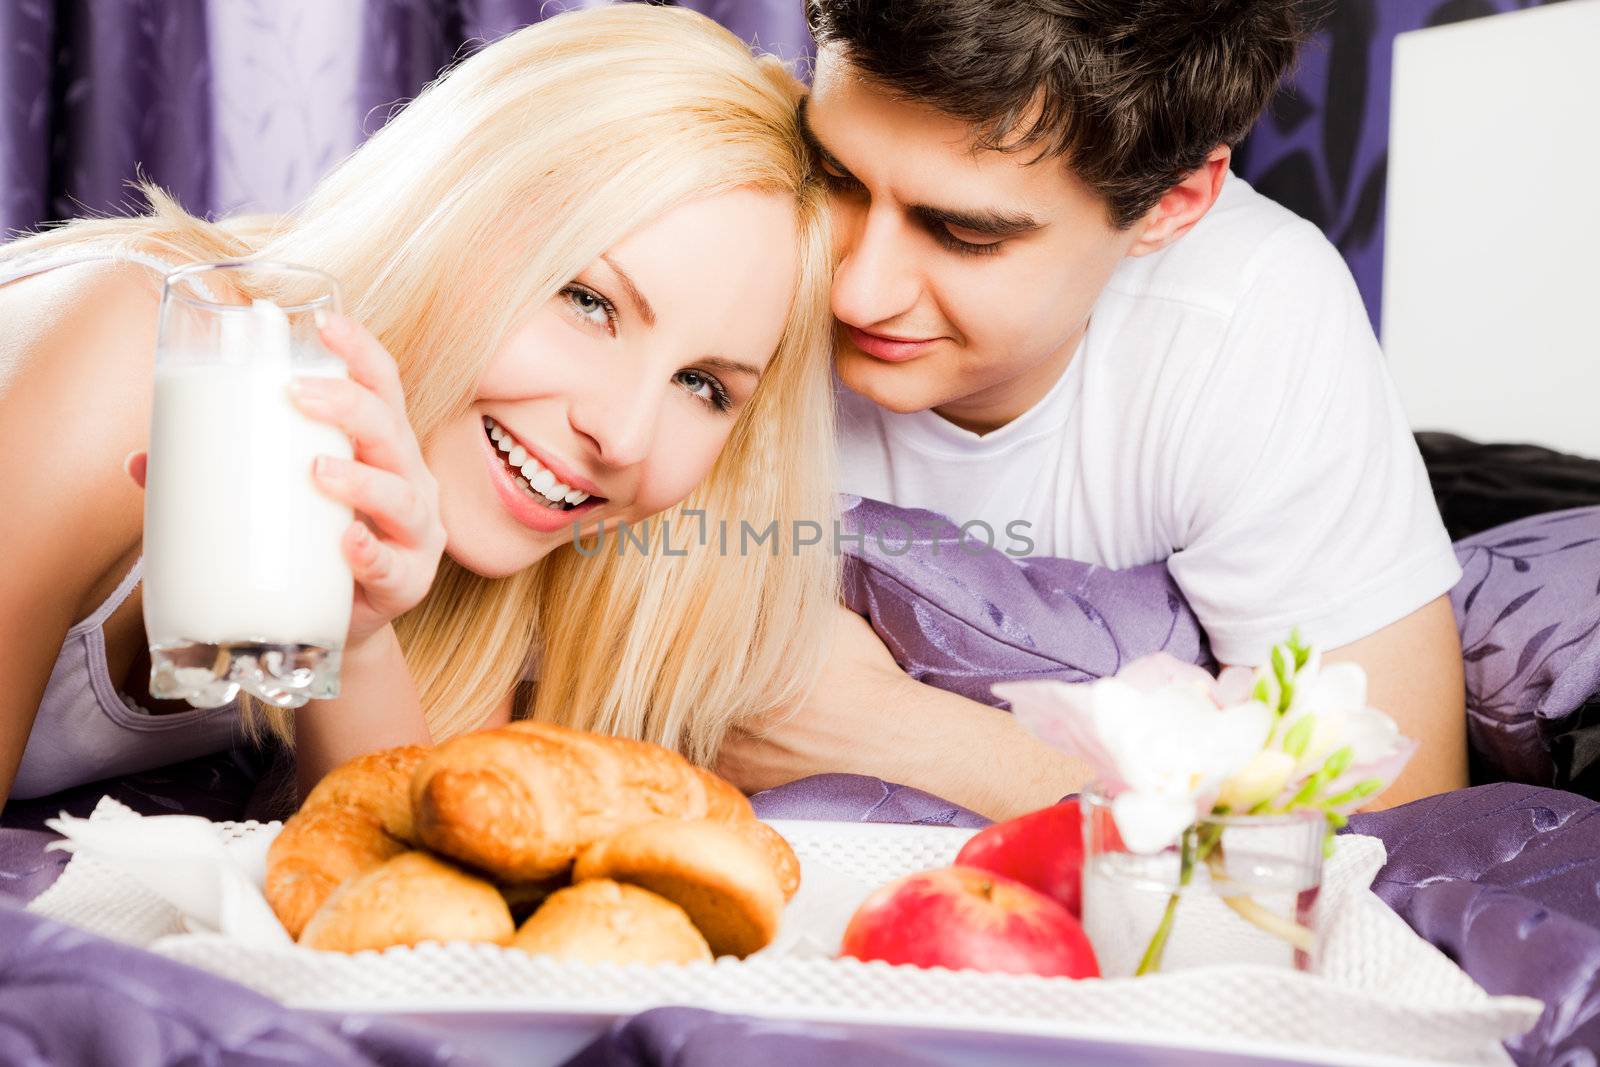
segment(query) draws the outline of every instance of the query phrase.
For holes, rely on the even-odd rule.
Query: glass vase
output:
[[[1114,796],[1098,786],[1090,786],[1080,798],[1084,821],[1083,923],[1106,977],[1123,977],[1222,964],[1268,965],[1310,971],[1317,965],[1321,935],[1316,922],[1316,904],[1322,879],[1326,818],[1319,810],[1283,814],[1211,816],[1188,826],[1176,842],[1150,855],[1127,850],[1112,816]]]

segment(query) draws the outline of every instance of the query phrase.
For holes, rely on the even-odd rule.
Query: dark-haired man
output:
[[[819,55],[805,120],[833,189],[842,255],[831,298],[840,329],[841,445],[846,491],[1005,529],[1021,520],[1036,552],[1121,568],[1165,559],[1223,663],[1253,665],[1294,626],[1331,653],[1367,668],[1370,698],[1423,745],[1390,802],[1466,784],[1461,652],[1447,593],[1460,575],[1403,414],[1348,269],[1320,232],[1228,173],[1231,150],[1250,128],[1292,59],[1302,32],[1294,0],[808,0]],[[1042,805],[1079,785],[1082,772],[995,711],[906,679],[864,622],[842,614],[840,647],[809,703],[759,739],[735,739],[722,766],[749,788],[826,770],[856,771],[918,786],[999,817]]]

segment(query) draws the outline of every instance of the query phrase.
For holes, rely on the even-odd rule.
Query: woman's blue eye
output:
[[[579,318],[588,323],[609,331],[613,331],[616,315],[614,307],[608,299],[583,286],[572,284],[563,289],[561,293]]]
[[[676,378],[691,395],[705,402],[718,411],[727,411],[731,406],[731,398],[723,385],[715,378],[697,371],[687,370],[679,372]]]

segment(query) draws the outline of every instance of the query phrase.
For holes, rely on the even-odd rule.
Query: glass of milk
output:
[[[145,493],[143,607],[152,663],[151,695],[204,707],[220,706],[245,692],[279,708],[300,707],[310,699],[338,696],[341,651],[350,621],[354,579],[340,552],[340,537],[353,518],[350,508],[327,497],[312,481],[313,460],[319,453],[350,459],[351,443],[338,429],[311,419],[292,404],[290,380],[303,376],[347,377],[345,364],[322,345],[317,329],[326,314],[339,311],[338,284],[322,272],[283,264],[239,262],[192,265],[167,275],[161,303]]]

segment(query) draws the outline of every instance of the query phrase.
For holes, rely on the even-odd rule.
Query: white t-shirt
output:
[[[928,411],[894,414],[841,387],[841,462],[846,492],[988,525],[996,547],[1013,553],[1064,557],[1117,569],[1165,560],[1223,663],[1254,665],[1296,625],[1307,640],[1330,650],[1376,632],[1450,590],[1461,574],[1432,496],[1424,468],[1355,285],[1343,260],[1318,229],[1229,175],[1214,208],[1187,235],[1159,253],[1122,262],[1103,293],[1075,357],[1048,394],[1015,421],[980,437]]]

